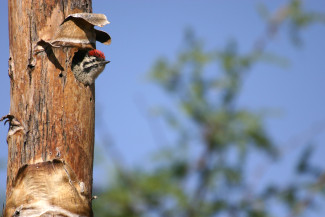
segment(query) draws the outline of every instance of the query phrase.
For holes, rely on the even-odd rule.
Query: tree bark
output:
[[[40,39],[47,39],[54,35],[59,25],[71,13],[92,12],[91,0],[63,0],[59,1],[47,0],[36,1],[32,0],[9,0],[8,4],[9,8],[9,41],[10,45],[9,72],[11,87],[10,92],[11,100],[9,120],[10,124],[7,140],[8,146],[8,155],[6,201],[4,216],[92,216],[91,201],[94,140],[95,98],[94,85],[86,86],[76,81],[71,69],[71,62],[76,48],[54,48],[35,54],[33,49]]]

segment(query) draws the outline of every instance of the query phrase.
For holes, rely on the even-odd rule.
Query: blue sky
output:
[[[98,44],[97,48],[103,51],[110,63],[96,81],[96,124],[102,123],[111,138],[115,148],[119,151],[128,165],[144,163],[147,155],[158,148],[146,116],[146,110],[156,105],[170,104],[171,100],[155,85],[146,80],[146,75],[157,58],[163,56],[172,59],[181,48],[185,29],[189,27],[193,29],[198,37],[204,40],[206,49],[223,48],[229,39],[237,40],[241,52],[249,51],[256,39],[262,35],[265,30],[265,24],[256,11],[256,6],[259,1],[211,0],[200,1],[170,0],[113,1],[93,0],[93,12],[105,14],[112,23],[102,28],[112,36],[112,44],[108,46]],[[314,25],[302,31],[301,37],[305,43],[302,48],[296,48],[290,43],[287,32],[280,32],[268,46],[268,50],[286,57],[290,60],[290,65],[284,68],[263,64],[259,64],[251,70],[244,83],[242,94],[239,99],[240,105],[257,111],[261,109],[271,108],[277,111],[277,115],[266,122],[270,134],[281,147],[287,147],[284,158],[265,175],[267,180],[274,178],[274,173],[285,174],[295,158],[299,153],[299,147],[309,141],[314,142],[319,146],[314,158],[316,162],[321,162],[325,148],[323,144],[325,137],[325,102],[324,97],[325,71],[324,50],[325,26]],[[7,7],[3,6],[0,10],[0,16],[5,30],[0,37],[0,45],[3,51],[0,55],[0,93],[1,100],[0,116],[7,115],[10,104],[9,80],[7,69],[8,54]],[[6,135],[8,127],[0,124],[0,157],[2,170],[0,174],[0,202],[3,201],[5,189],[5,166],[7,150]],[[325,13],[325,1],[305,1],[306,10],[315,10]],[[264,1],[271,10],[278,8],[286,2],[278,0],[276,1]],[[94,183],[100,183],[99,169],[95,169]],[[163,132],[169,134],[168,129]]]

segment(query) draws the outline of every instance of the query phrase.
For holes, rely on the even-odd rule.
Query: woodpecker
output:
[[[86,85],[90,85],[94,83],[95,80],[104,69],[107,63],[111,62],[110,61],[106,61],[103,52],[102,52],[98,50],[94,49],[89,51],[81,50],[75,53],[74,58],[73,57],[71,68],[77,80]]]

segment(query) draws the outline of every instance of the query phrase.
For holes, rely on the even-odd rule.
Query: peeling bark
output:
[[[83,182],[78,181],[73,170],[61,160],[54,160],[27,165],[27,164],[21,167],[12,186],[12,194],[7,198],[6,209],[6,213],[15,214],[18,216],[53,216],[49,214],[64,214],[64,216],[88,216],[91,211],[90,201],[86,196],[88,192]]]
[[[10,47],[9,68],[11,105],[9,117],[13,117],[16,125],[11,121],[7,138],[8,148],[7,180],[5,217],[14,216],[92,216],[91,202],[92,188],[93,150],[94,145],[95,91],[94,85],[87,87],[77,81],[70,69],[73,55],[77,50],[76,48],[54,48],[35,54],[33,49],[39,40],[53,36],[61,23],[68,14],[84,12],[91,12],[91,0],[64,0],[58,1],[42,0],[38,1],[30,0],[19,0],[15,1],[8,1],[9,11],[9,37]]]

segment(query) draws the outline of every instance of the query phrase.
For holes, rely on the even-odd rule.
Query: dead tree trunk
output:
[[[60,1],[46,0],[35,1],[31,0],[19,0],[15,1],[8,1],[9,9],[9,40],[10,44],[9,73],[11,87],[10,92],[11,98],[10,113],[7,117],[10,123],[9,131],[7,139],[8,147],[8,160],[5,216],[92,216],[91,202],[94,135],[94,106],[95,100],[94,85],[86,86],[76,81],[70,68],[73,55],[77,48],[58,48],[48,49],[35,55],[33,50],[38,40],[53,35],[65,17],[72,13],[87,12],[92,12],[91,0],[64,0]]]

